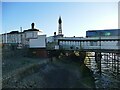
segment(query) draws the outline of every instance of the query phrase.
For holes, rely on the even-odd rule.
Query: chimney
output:
[[[54,32],[54,36],[56,36],[56,32]]]
[[[20,27],[20,31],[22,34],[22,27]]]
[[[34,23],[31,24],[32,29],[34,29]]]

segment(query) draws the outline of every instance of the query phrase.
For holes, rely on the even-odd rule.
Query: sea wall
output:
[[[3,59],[8,58],[16,57],[27,56],[27,50],[28,52],[27,48],[18,49],[16,45],[13,46],[9,45],[4,45],[2,48],[2,57]]]

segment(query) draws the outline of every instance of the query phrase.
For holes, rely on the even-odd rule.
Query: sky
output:
[[[42,30],[44,34],[45,34],[48,36],[52,36],[54,32],[57,32],[58,34],[58,20],[60,15],[62,19],[62,31],[64,35],[64,36],[69,37],[75,36],[78,37],[83,37],[86,35],[86,31],[89,30],[94,30],[113,29],[117,29],[118,27],[118,3],[116,2],[2,2],[2,30],[0,33],[3,33],[12,31],[16,31],[16,30],[20,31],[20,27],[24,28],[23,29],[23,30],[30,29],[31,27],[31,23],[35,22],[35,28]]]

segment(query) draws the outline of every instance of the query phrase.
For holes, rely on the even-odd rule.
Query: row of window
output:
[[[94,37],[107,36],[116,36],[120,35],[119,30],[117,29],[113,30],[94,30],[86,31],[86,37]]]
[[[119,42],[117,41],[100,41],[102,42],[98,41],[94,41],[82,42],[78,41],[80,42],[76,41],[78,42],[74,41],[61,41],[60,40],[59,45],[82,45],[91,46],[95,46],[106,45],[104,46],[110,45],[108,46],[117,45],[117,47]]]

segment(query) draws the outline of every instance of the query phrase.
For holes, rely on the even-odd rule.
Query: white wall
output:
[[[0,45],[2,42],[2,33],[0,36]]]
[[[38,34],[38,31],[29,31],[25,32],[25,34],[26,38],[37,38]]]
[[[9,44],[14,43],[21,43],[21,35],[19,34],[2,34],[2,40],[3,42],[1,43],[11,43]]]
[[[30,39],[29,43],[29,47],[32,48],[46,48],[46,35],[38,35],[38,38],[36,39]]]
[[[1,43],[7,43],[7,34],[2,34],[2,40],[3,42]]]

